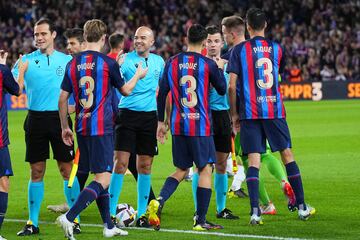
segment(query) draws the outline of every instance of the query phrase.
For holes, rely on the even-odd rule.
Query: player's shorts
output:
[[[206,137],[207,136],[201,137],[179,136],[172,136],[172,151],[173,163],[175,167],[179,168],[184,170],[193,166],[193,163],[195,163],[196,167],[201,169],[208,164],[216,163],[216,159],[214,141],[212,136]]]
[[[116,122],[115,133],[116,135],[115,140],[115,151],[123,151],[133,153],[140,155],[144,155],[153,156],[158,154],[157,141],[156,137],[157,125],[158,120],[156,111],[146,112],[138,111],[134,111],[126,109],[120,109],[117,116]]]
[[[5,147],[0,148],[0,177],[7,176],[13,176],[13,174],[11,162],[10,156],[8,148],[8,146],[3,146]]]
[[[244,156],[248,156],[244,154],[243,153],[240,143],[240,133],[238,133],[235,137],[234,141],[235,145],[235,151],[236,155],[243,157]],[[271,151],[270,146],[267,140],[266,142],[266,152],[263,154],[261,154],[261,157],[265,156],[267,154],[271,154]]]
[[[78,170],[83,171],[85,168],[85,171],[95,173],[112,172],[113,166],[113,152],[114,150],[113,135],[93,136],[84,136],[77,134],[78,147],[80,151],[79,166]]]
[[[90,165],[88,160],[86,160],[80,161],[81,157],[80,156],[78,164],[78,168],[77,172],[85,174],[88,174],[90,171]],[[79,146],[78,148],[80,149]]]
[[[229,112],[226,110],[220,111],[216,111],[212,110],[213,129],[214,133],[213,138],[214,138],[215,148],[217,152],[220,152],[227,153],[231,152],[231,122]]]
[[[272,152],[281,151],[287,148],[291,148],[291,140],[289,130],[287,123],[285,119],[259,119],[255,120],[240,120],[240,141],[243,153],[243,154],[256,153],[266,153],[266,141],[267,139],[270,146]]]
[[[49,141],[53,152],[53,159],[64,162],[69,162],[73,160],[74,156],[74,148],[66,145],[63,141],[61,134],[62,130],[58,111],[33,111],[29,110],[26,118],[24,124],[25,135],[26,149],[26,156],[25,161],[30,163],[34,163],[38,162],[45,161],[50,158],[49,145]],[[72,123],[70,117],[68,117],[69,125],[72,130]]]

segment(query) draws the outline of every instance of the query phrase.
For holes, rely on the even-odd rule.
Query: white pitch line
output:
[[[307,240],[303,238],[292,238],[272,236],[261,235],[239,234],[224,233],[218,232],[203,232],[187,230],[167,229],[165,229],[161,228],[159,232],[181,233],[187,234],[204,235],[209,235],[223,237],[244,238],[263,239],[284,240]],[[103,224],[90,224],[82,223],[81,226],[90,227],[94,227],[103,228]],[[124,228],[127,230],[132,230],[132,229],[136,230],[155,231],[152,229],[141,228],[135,227],[132,227],[128,228]],[[25,223],[26,221],[27,220],[19,219],[6,219],[3,221],[12,222],[21,222]],[[40,224],[55,225],[55,223],[53,222],[43,221],[39,221]]]

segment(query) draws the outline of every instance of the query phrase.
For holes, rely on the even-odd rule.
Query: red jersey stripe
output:
[[[174,125],[175,134],[179,134],[181,133],[180,120],[181,122],[180,110],[181,108],[179,102],[179,98],[180,94],[179,91],[178,72],[178,57],[176,57],[172,63],[172,76],[171,76],[174,86],[174,92],[173,103],[175,103],[177,109],[175,117],[175,127]]]
[[[251,42],[247,42],[245,45],[246,51],[246,59],[248,66],[248,73],[249,71],[248,79],[250,90],[250,101],[252,112],[252,119],[254,119],[258,118],[258,113],[256,101],[256,91],[255,86],[254,71],[253,66],[254,66],[252,54]]]
[[[212,135],[211,134],[211,125],[209,111],[209,84],[210,86],[209,79],[209,67],[207,62],[205,62],[204,65],[204,100],[203,98],[204,104],[204,109],[206,118],[205,131],[206,136]]]

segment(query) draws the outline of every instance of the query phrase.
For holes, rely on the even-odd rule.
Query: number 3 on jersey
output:
[[[184,107],[191,108],[195,107],[197,105],[198,101],[197,95],[195,91],[197,86],[197,84],[196,80],[193,76],[189,75],[184,75],[180,80],[180,84],[181,86],[185,86],[186,90],[185,88],[186,97],[181,98],[181,103]]]
[[[270,89],[273,85],[273,73],[272,75],[273,66],[271,60],[268,58],[261,58],[257,60],[255,64],[256,68],[261,68],[263,65],[264,69],[264,79],[258,79],[256,82],[258,87],[262,89]]]
[[[80,79],[79,87],[82,89],[85,89],[85,91],[82,91],[85,93],[86,97],[84,98],[80,98],[80,102],[81,106],[85,109],[88,109],[92,107],[94,99],[93,91],[94,89],[94,80],[92,77],[88,76],[85,76]]]

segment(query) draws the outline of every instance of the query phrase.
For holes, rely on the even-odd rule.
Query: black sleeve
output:
[[[71,66],[72,61],[70,61],[67,65],[65,69],[65,72],[61,86],[61,89],[67,92],[72,93],[73,91],[73,89],[71,81],[69,74],[69,70]]]
[[[5,65],[0,64],[0,69],[3,75],[3,84],[6,91],[12,95],[20,96],[19,95],[19,86],[17,82],[15,80],[12,74],[10,69]]]
[[[125,82],[120,73],[120,67],[116,61],[111,61],[111,62],[109,65],[109,73],[111,81],[112,86],[113,86],[118,89],[120,89],[125,83]]]
[[[166,98],[170,89],[169,83],[167,75],[169,66],[170,64],[170,59],[166,64],[161,78],[159,84],[159,89],[157,99],[158,118],[160,122],[163,122],[165,117],[165,112]]]
[[[212,60],[209,60],[210,81],[210,82],[212,85],[216,90],[219,95],[225,95],[227,86],[226,85],[226,80],[222,69],[218,68],[217,64]]]

